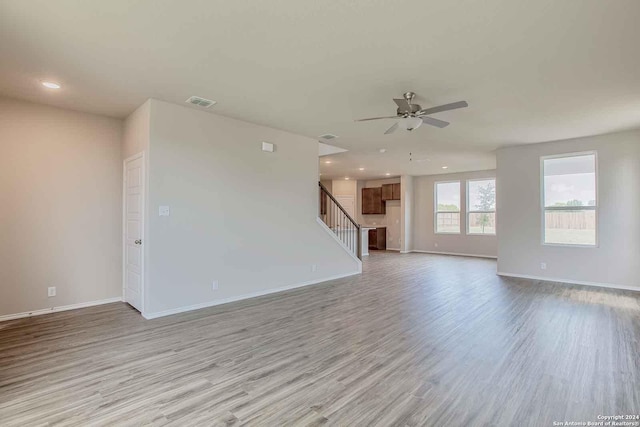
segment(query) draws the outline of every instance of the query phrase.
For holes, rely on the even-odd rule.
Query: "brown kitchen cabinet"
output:
[[[396,183],[394,184],[383,184],[381,188],[382,190],[382,201],[395,200],[401,200],[401,190],[400,183]]]
[[[394,183],[396,184],[392,184],[393,188],[392,192],[393,196],[393,200],[400,200],[401,198],[401,184],[399,183]]]
[[[383,184],[381,188],[382,190],[382,200],[385,201],[389,200],[393,200],[393,184]]]
[[[386,227],[381,227],[374,229],[370,229],[368,232],[368,245],[369,249],[374,250],[386,250]]]
[[[382,198],[382,187],[377,187],[375,188],[362,188],[362,214],[386,214],[386,207],[384,202]]]

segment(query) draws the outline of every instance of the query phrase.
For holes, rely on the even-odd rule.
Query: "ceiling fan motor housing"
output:
[[[421,106],[417,104],[411,104],[409,105],[410,109],[408,110],[402,110],[398,107],[397,112],[398,116],[404,116],[413,115],[420,111],[421,110]]]

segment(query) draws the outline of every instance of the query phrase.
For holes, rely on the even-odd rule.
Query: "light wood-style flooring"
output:
[[[285,425],[390,426],[551,426],[554,421],[596,421],[597,415],[640,414],[640,293],[501,278],[495,275],[496,261],[462,257],[374,252],[364,263],[364,274],[292,291],[148,321],[124,303],[119,303],[0,323],[0,426],[168,425],[185,426],[236,425],[277,426]]]

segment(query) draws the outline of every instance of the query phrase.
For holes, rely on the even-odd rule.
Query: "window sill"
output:
[[[578,244],[573,244],[553,243],[547,243],[543,242],[541,246],[559,247],[576,248],[584,248],[588,249],[591,248],[591,249],[600,247],[599,246],[599,244],[592,245]]]

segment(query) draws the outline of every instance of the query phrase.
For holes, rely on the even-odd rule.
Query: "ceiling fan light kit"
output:
[[[418,128],[422,125],[423,121],[418,117],[407,117],[400,120],[400,126],[408,131],[413,131],[413,130]]]
[[[393,99],[397,106],[396,116],[379,117],[356,120],[357,121],[367,121],[385,119],[397,118],[401,119],[383,133],[390,134],[396,131],[398,127],[408,131],[412,131],[418,128],[424,123],[439,128],[444,128],[451,123],[428,116],[440,112],[467,107],[467,101],[460,101],[435,107],[424,109],[419,105],[412,102],[415,96],[415,92],[406,92],[401,99]]]

